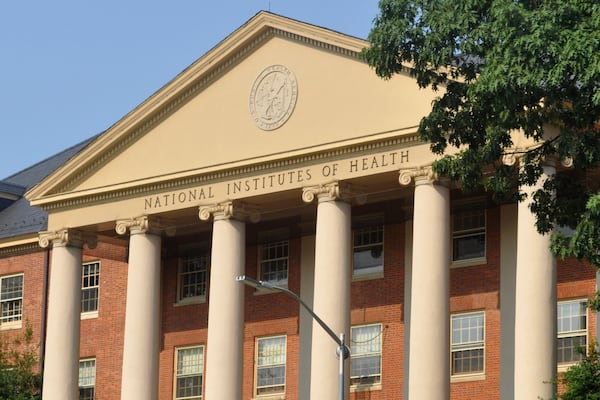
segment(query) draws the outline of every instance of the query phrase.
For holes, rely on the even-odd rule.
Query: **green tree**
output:
[[[423,118],[418,129],[419,138],[430,142],[432,151],[441,157],[432,166],[438,174],[452,178],[467,191],[485,188],[498,202],[522,200],[524,195],[520,189],[535,183],[542,174],[542,163],[549,158],[572,161],[573,167],[546,180],[542,189],[534,192],[532,210],[536,214],[538,232],[550,232],[557,224],[575,229],[572,237],[554,235],[552,248],[556,254],[586,259],[596,267],[600,267],[600,181],[597,169],[600,159],[600,2],[594,0],[381,0],[369,39],[371,46],[363,51],[363,57],[380,77],[389,78],[400,72],[410,73],[421,88],[441,89],[429,114]],[[537,145],[526,149],[516,149],[511,135],[519,130]],[[519,156],[519,165],[507,165],[501,161],[507,156]],[[459,149],[454,155],[446,155],[449,147]]]
[[[569,368],[559,379],[565,390],[557,397],[562,400],[600,400],[600,355],[596,343],[592,342],[589,347],[588,353],[583,360]],[[585,348],[581,351],[585,354]]]
[[[38,370],[39,365],[38,346],[33,344],[33,331],[28,324],[23,335],[11,340],[4,337],[0,337],[0,399],[7,400],[36,400],[41,399],[41,388],[42,378]]]

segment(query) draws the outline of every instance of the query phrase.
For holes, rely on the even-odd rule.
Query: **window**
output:
[[[80,360],[79,365],[79,400],[94,400],[95,396],[95,387],[96,365],[96,359],[88,359],[86,360]]]
[[[356,223],[353,232],[353,278],[374,275],[379,275],[383,273],[383,261],[384,247],[383,242],[384,234],[383,219],[380,217],[375,219],[371,218],[367,220]]]
[[[454,212],[453,217],[453,261],[460,261],[485,257],[486,243],[486,228],[485,209],[481,206],[473,206],[468,209],[461,209]]]
[[[22,320],[23,302],[23,274],[0,277],[0,301],[1,309],[0,326],[17,323]]]
[[[256,395],[268,395],[281,393],[285,393],[286,357],[286,336],[278,336],[272,337],[258,338],[256,345]]]
[[[180,257],[179,267],[178,290],[178,302],[195,301],[203,301],[206,296],[208,277],[208,268],[209,260],[208,251],[204,251],[200,249],[196,248],[183,251]]]
[[[351,375],[350,379],[351,385],[377,384],[381,382],[381,378],[382,332],[382,324],[372,324],[368,325],[356,326],[351,328]]]
[[[457,314],[451,316],[451,363],[452,375],[457,375],[481,373],[484,371],[484,312],[467,313]]]
[[[81,304],[81,312],[84,313],[98,312],[99,288],[100,262],[96,261],[97,262],[84,263],[82,267]]]
[[[569,301],[559,302],[557,309],[557,324],[558,340],[557,359],[558,363],[573,363],[581,360],[583,356],[576,350],[581,346],[585,347],[587,344],[587,304],[585,300],[575,300]]]
[[[176,349],[176,366],[175,389],[175,400],[202,399],[203,383],[204,357],[204,346],[195,346]]]
[[[263,243],[260,247],[259,274],[260,280],[268,282],[278,286],[287,286],[288,280],[288,264],[289,242],[287,239],[278,241]]]

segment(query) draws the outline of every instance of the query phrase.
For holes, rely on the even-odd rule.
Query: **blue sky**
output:
[[[31,1],[0,1],[0,180],[107,129],[135,107],[258,12],[264,10],[366,39],[378,10],[377,0],[223,0],[217,1],[193,0],[105,0],[99,1],[77,0]]]

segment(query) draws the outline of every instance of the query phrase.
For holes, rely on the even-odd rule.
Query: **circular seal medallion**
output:
[[[281,65],[272,65],[263,70],[257,78],[253,85],[250,95],[250,112],[256,124],[259,128],[267,131],[274,130],[282,126],[290,117],[294,109],[297,98],[297,82],[293,73],[285,67]]]

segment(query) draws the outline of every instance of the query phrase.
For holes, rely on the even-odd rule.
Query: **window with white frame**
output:
[[[484,311],[479,312],[474,312],[455,314],[451,316],[451,370],[452,375],[460,375],[482,373],[484,372],[484,356],[485,340],[484,317]]]
[[[95,396],[95,388],[96,366],[96,359],[86,359],[84,360],[80,360],[79,365],[79,400],[94,400]]]
[[[474,204],[470,208],[461,208],[454,211],[453,216],[453,261],[460,261],[485,257],[486,253],[486,223],[485,208],[479,204]]]
[[[577,351],[581,346],[584,351],[587,344],[587,304],[586,300],[572,300],[570,301],[562,301],[558,303],[557,310],[557,331],[558,335],[557,360],[559,364],[579,362],[584,355]]]
[[[5,325],[9,325],[18,323],[22,320],[23,304],[23,274],[0,277],[0,305],[1,309],[0,326]]]
[[[176,400],[202,399],[203,383],[204,357],[204,346],[193,346],[191,347],[176,348],[176,356],[175,397]]]
[[[96,261],[95,262],[83,263],[82,268],[81,302],[81,313],[93,313],[98,311],[99,293],[100,261]]]
[[[353,277],[357,278],[360,277],[374,275],[379,275],[383,273],[384,241],[384,232],[383,217],[372,218],[355,221],[353,232]]]
[[[350,379],[351,385],[371,385],[381,383],[382,347],[382,324],[370,324],[368,325],[355,326],[351,328],[351,375]]]
[[[256,338],[256,395],[268,395],[285,393],[286,357],[286,336],[275,336],[273,337]]]
[[[288,280],[288,268],[289,242],[286,238],[285,240],[281,240],[266,242],[262,243],[259,247],[259,279],[278,286],[287,286]]]
[[[208,250],[197,248],[191,248],[182,251],[179,260],[178,289],[178,301],[181,302],[198,300],[202,301],[206,297],[208,278],[208,271],[209,259]]]

